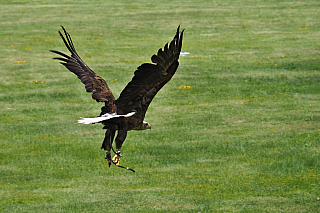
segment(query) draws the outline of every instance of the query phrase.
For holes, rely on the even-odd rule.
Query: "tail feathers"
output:
[[[100,122],[114,118],[123,117],[129,117],[135,114],[135,112],[131,112],[125,115],[119,115],[115,113],[110,114],[108,113],[101,115],[103,116],[92,118],[82,118],[81,116],[81,120],[78,120],[78,123],[89,124],[100,123]]]

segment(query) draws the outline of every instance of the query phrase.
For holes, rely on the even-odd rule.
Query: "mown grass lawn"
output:
[[[320,178],[319,174],[320,126],[320,2],[311,0],[290,2],[245,0],[225,1],[145,1],[21,1],[0,1],[0,104],[0,141],[1,145],[0,158],[0,211],[7,212],[243,212],[320,212]],[[122,149],[123,156],[122,165],[134,168],[136,173],[114,167],[108,168],[103,152],[100,148],[104,135],[101,125],[77,125],[78,117],[93,117],[99,115],[102,104],[94,102],[75,76],[54,60],[50,49],[67,52],[57,32],[62,24],[69,32],[79,54],[96,73],[105,78],[116,97],[130,80],[136,67],[145,62],[150,62],[151,55],[171,40],[179,23],[185,30],[183,49],[191,54],[180,58],[180,66],[175,76],[156,96],[149,108],[145,119],[152,125],[152,130],[130,132]]]

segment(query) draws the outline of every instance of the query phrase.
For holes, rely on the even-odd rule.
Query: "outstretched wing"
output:
[[[62,61],[61,63],[70,71],[77,75],[77,76],[85,86],[86,91],[92,93],[92,98],[98,102],[106,102],[107,107],[109,102],[109,104],[114,105],[115,99],[112,93],[104,79],[98,76],[85,64],[77,53],[75,49],[70,35],[66,31],[63,26],[62,26],[66,39],[59,30],[59,33],[66,46],[70,52],[71,56],[65,54],[58,51],[49,50],[63,57],[59,57],[53,58]],[[110,106],[108,107],[115,108]]]
[[[180,35],[180,25],[177,29],[176,34],[174,38],[170,43],[165,45],[163,51],[160,47],[157,54],[152,56],[151,61],[156,64],[145,63],[138,67],[134,74],[134,76],[128,84],[121,93],[119,97],[116,102],[116,105],[119,113],[124,114],[135,111],[136,113],[134,116],[140,120],[143,120],[148,107],[150,103],[159,90],[170,80],[175,73],[178,67],[179,63],[178,61],[181,50],[183,34],[183,30]]]

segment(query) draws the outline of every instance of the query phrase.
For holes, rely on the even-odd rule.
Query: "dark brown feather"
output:
[[[150,103],[159,90],[169,81],[175,73],[178,67],[179,63],[178,61],[181,49],[183,34],[183,30],[180,35],[180,25],[177,30],[176,34],[174,38],[170,43],[168,48],[168,44],[165,45],[163,50],[161,49],[158,50],[157,55],[152,55],[151,60],[154,64],[147,63],[143,64],[137,68],[132,79],[124,89],[121,93],[119,97],[116,102],[117,107],[119,112],[126,114],[133,111],[137,113],[133,116],[141,122],[143,121],[146,112]]]
[[[65,38],[59,30],[60,35],[67,48],[71,52],[71,57],[65,54],[58,51],[50,50],[53,52],[63,57],[57,57],[53,59],[60,60],[63,65],[70,71],[77,75],[77,76],[85,86],[86,91],[92,93],[92,98],[98,102],[105,102],[106,108],[104,109],[110,110],[107,112],[116,112],[115,99],[105,80],[94,73],[83,61],[77,53],[75,49],[70,35],[66,31],[62,26],[65,36]]]

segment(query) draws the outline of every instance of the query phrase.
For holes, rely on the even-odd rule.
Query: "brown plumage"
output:
[[[110,167],[111,161],[110,152],[112,144],[116,131],[119,131],[115,140],[117,152],[117,159],[120,155],[120,149],[127,135],[127,131],[134,130],[139,130],[150,129],[151,127],[147,122],[143,121],[149,105],[156,94],[172,77],[175,73],[179,64],[178,60],[181,50],[184,29],[180,34],[180,25],[172,41],[164,46],[163,50],[160,48],[157,53],[150,58],[153,63],[145,63],[137,68],[132,79],[123,90],[117,100],[114,97],[105,80],[93,72],[82,60],[75,50],[71,37],[62,26],[66,39],[60,31],[58,32],[71,54],[71,57],[58,51],[50,50],[61,56],[54,58],[60,60],[63,65],[70,71],[77,75],[77,76],[85,86],[86,91],[92,93],[92,98],[98,102],[104,102],[105,104],[101,109],[100,117],[92,118],[84,118],[78,123],[102,123],[107,130],[101,148],[107,151],[107,157]]]

